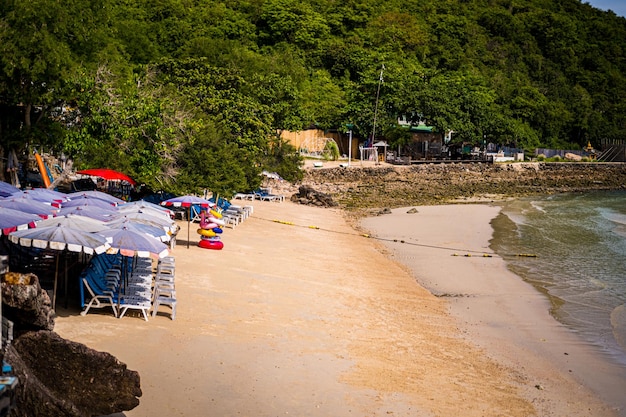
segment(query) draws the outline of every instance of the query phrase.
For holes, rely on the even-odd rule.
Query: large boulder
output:
[[[322,193],[317,191],[311,187],[306,185],[301,185],[299,189],[298,193],[292,195],[291,201],[296,202],[300,204],[311,205],[323,207],[334,207],[338,205],[332,198],[329,194]]]
[[[47,292],[41,288],[37,275],[31,274],[24,274],[12,272],[7,272],[2,279],[2,293],[3,315],[14,323],[16,331],[45,330],[53,330],[54,327],[55,315],[50,298]]]
[[[53,332],[55,315],[47,292],[42,289],[36,275],[7,273],[2,280],[3,316],[14,323],[14,339],[4,354],[4,360],[13,367],[13,374],[18,377],[19,383],[14,391],[15,407],[11,409],[11,416],[22,417],[38,416],[61,417],[107,415],[133,409],[138,405],[141,393],[139,373],[130,370],[112,355],[94,350],[82,344],[64,339]]]
[[[47,331],[27,332],[16,339],[5,354],[5,360],[13,366],[14,372],[19,379],[19,384],[15,391],[16,399],[16,407],[11,411],[11,415],[17,417],[43,416],[54,417],[107,415],[133,409],[140,403],[138,398],[142,395],[139,375],[136,371],[128,370],[126,366],[110,354],[93,350],[82,344],[66,340],[53,332]]]

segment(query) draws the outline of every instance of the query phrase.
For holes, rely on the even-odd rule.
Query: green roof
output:
[[[409,129],[412,132],[432,132],[435,130],[433,126],[419,125],[415,126],[410,126]]]

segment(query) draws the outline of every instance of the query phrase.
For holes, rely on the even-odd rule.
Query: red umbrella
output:
[[[136,184],[136,182],[126,174],[111,169],[103,168],[95,168],[93,169],[88,169],[76,172],[78,174],[85,175],[94,176],[102,178],[106,180],[121,180],[129,182],[132,186]]]

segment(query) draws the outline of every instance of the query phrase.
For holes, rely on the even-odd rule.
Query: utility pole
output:
[[[352,132],[354,125],[352,124],[347,124],[346,127],[350,130],[348,131],[349,137],[349,141],[348,160],[348,168],[351,164],[351,160],[352,146]]]
[[[375,111],[373,123],[372,140],[372,144],[374,143],[375,137],[376,126],[377,116],[377,112],[378,106],[379,96],[381,85],[383,81],[383,73],[385,69],[385,67],[383,63],[380,73],[379,80],[376,97],[375,106]]]

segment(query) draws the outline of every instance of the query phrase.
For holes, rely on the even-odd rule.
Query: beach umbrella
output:
[[[9,240],[22,246],[39,248],[43,249],[64,250],[89,254],[98,253],[103,253],[108,247],[107,241],[97,234],[57,224],[56,226],[38,227],[25,230],[20,230],[9,234]]]
[[[111,169],[105,168],[96,168],[92,169],[88,169],[76,172],[78,174],[99,177],[108,180],[119,180],[128,182],[132,185],[136,185],[136,182],[126,174]]]
[[[28,190],[20,191],[13,194],[12,193],[12,197],[21,197],[30,198],[34,200],[46,203],[53,205],[58,205],[63,202],[68,200],[68,196],[63,193],[43,188],[36,188]]]
[[[20,191],[20,189],[6,182],[2,181],[0,181],[0,197],[7,197],[15,193]]]
[[[122,228],[109,229],[99,232],[100,235],[106,238],[110,245],[109,253],[119,253],[123,255],[122,278],[122,285],[118,286],[118,309],[119,311],[122,287],[126,288],[128,269],[128,257],[147,257],[162,258],[170,254],[166,245],[155,238],[142,233],[131,230],[127,227],[120,227]]]
[[[172,217],[170,213],[169,214],[169,209],[163,208],[164,210],[168,210],[167,212],[162,210],[154,209],[153,207],[145,206],[147,207],[133,206],[128,206],[124,205],[122,206],[118,206],[118,213],[121,215],[131,214],[138,213],[143,213],[155,217],[162,218],[168,221],[168,222],[172,222]]]
[[[199,197],[191,195],[185,195],[168,199],[162,202],[161,205],[165,206],[182,207],[187,208],[188,230],[187,248],[189,248],[190,234],[191,212],[191,206],[199,206],[206,209],[211,208],[216,206],[216,204],[206,199]]]
[[[49,219],[40,221],[35,226],[40,228],[59,225],[65,227],[67,227],[93,233],[101,231],[110,228],[104,221],[85,216],[83,216],[72,214],[59,216]]]
[[[110,220],[114,220],[120,218],[130,220],[155,226],[155,225],[161,227],[166,231],[173,233],[176,231],[177,227],[176,223],[169,216],[159,215],[154,215],[150,213],[146,213],[142,211],[138,211],[136,212],[119,212],[114,215]]]
[[[68,197],[73,200],[80,198],[95,198],[109,202],[109,203],[117,205],[126,203],[125,201],[107,193],[101,191],[95,190],[90,190],[88,191],[80,191],[68,194]]]
[[[106,223],[106,228],[117,229],[127,228],[133,231],[146,234],[157,239],[162,242],[166,242],[170,240],[170,234],[162,227],[146,223],[142,223],[125,218],[117,218]]]
[[[92,206],[105,210],[110,211],[116,211],[117,209],[114,204],[96,197],[89,197],[86,196],[82,197],[77,197],[63,203],[62,207]]]
[[[55,226],[40,227],[24,230],[19,230],[9,234],[9,240],[14,243],[26,247],[32,247],[42,249],[49,249],[57,251],[66,251],[90,254],[97,254],[105,252],[110,246],[106,238],[97,234],[65,226],[59,224]],[[52,304],[55,308],[57,288],[59,256],[57,252],[56,259],[55,274]],[[67,281],[65,287],[67,295]]]
[[[13,231],[25,229],[29,227],[34,227],[36,221],[41,220],[40,216],[36,214],[26,213],[20,211],[7,208],[0,208],[0,235],[3,234],[7,235]]]
[[[66,216],[71,215],[82,216],[103,221],[110,220],[115,213],[115,211],[111,211],[93,206],[83,205],[84,206],[68,207],[62,207],[58,212],[58,216]]]
[[[43,218],[53,217],[57,211],[57,209],[48,204],[43,203],[32,199],[20,196],[15,198],[9,197],[0,200],[0,207],[8,208],[32,214],[36,214]]]
[[[170,217],[172,217],[173,211],[163,206],[143,200],[128,202],[117,206],[120,211],[136,211],[141,210],[145,212],[156,212],[162,214],[166,214]]]
[[[108,229],[98,232],[98,234],[106,238],[110,244],[110,248],[109,252],[117,253],[118,252],[127,257],[150,257],[161,258],[169,255],[168,247],[163,243],[154,237],[138,232],[131,230],[127,227],[120,227],[122,228]]]

